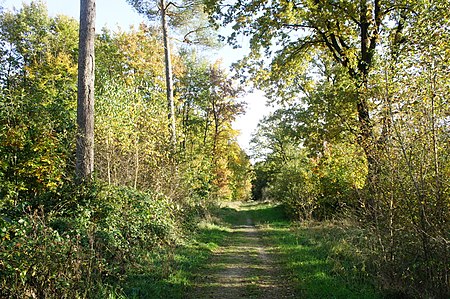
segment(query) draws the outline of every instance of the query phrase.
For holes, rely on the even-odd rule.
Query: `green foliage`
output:
[[[379,174],[377,180],[370,185],[373,194],[365,195],[376,201],[379,224],[373,228],[372,242],[375,249],[374,263],[377,267],[381,283],[393,293],[408,294],[412,296],[447,297],[450,292],[448,278],[448,243],[450,195],[448,192],[449,158],[447,147],[448,141],[448,109],[447,100],[450,88],[447,73],[441,66],[447,65],[450,58],[449,53],[448,33],[436,29],[436,20],[441,24],[448,24],[450,19],[448,12],[440,1],[436,1],[434,9],[423,11],[424,7],[416,7],[421,13],[409,21],[407,29],[402,34],[406,41],[400,49],[392,48],[392,52],[382,58],[384,63],[378,75],[372,80],[378,80],[380,88],[375,94],[384,109],[379,112],[385,114],[384,137],[384,148],[378,152]]]
[[[276,199],[287,202],[292,211],[313,210],[310,214],[319,219],[335,216],[337,212],[351,208],[368,235],[368,242],[361,243],[361,251],[368,252],[371,274],[378,277],[379,285],[392,295],[439,298],[448,297],[450,289],[448,279],[448,235],[449,227],[448,160],[448,100],[449,86],[447,65],[450,60],[448,37],[449,14],[443,1],[404,1],[384,10],[390,3],[377,1],[301,1],[297,3],[248,1],[237,2],[222,10],[221,1],[210,1],[208,5],[213,18],[235,27],[228,41],[235,43],[240,33],[251,37],[251,52],[239,65],[243,73],[256,80],[270,97],[288,105],[261,123],[255,138],[256,157],[262,159],[257,168],[257,188],[254,192],[260,196],[264,189]],[[265,61],[264,57],[272,59],[270,64]]]
[[[194,249],[191,240],[199,219],[204,216],[209,203],[224,189],[227,197],[246,197],[249,187],[248,172],[250,167],[248,158],[235,141],[236,133],[231,128],[231,123],[242,110],[242,104],[235,101],[236,91],[227,75],[220,68],[205,61],[200,63],[189,61],[185,56],[173,54],[174,72],[177,79],[177,106],[185,140],[172,152],[167,131],[163,49],[158,41],[160,37],[154,28],[143,25],[128,32],[104,32],[96,38],[96,125],[95,130],[96,170],[94,183],[87,185],[74,185],[76,78],[78,26],[75,20],[63,16],[49,17],[43,2],[33,2],[14,12],[0,11],[0,230],[0,298],[122,298],[138,296],[162,297],[172,288],[174,296],[180,296],[189,276],[188,269],[203,260],[190,257]]]
[[[353,144],[343,142],[335,144],[325,144],[324,154],[315,160],[317,164],[314,166],[314,170],[318,176],[320,193],[317,199],[318,206],[314,213],[314,217],[321,220],[331,218],[337,214],[353,210],[359,206],[357,195],[364,187],[367,174],[367,168],[365,159],[360,149]]]
[[[243,105],[235,101],[238,91],[220,67],[211,65],[208,61],[197,58],[191,52],[183,52],[180,57],[174,56],[174,73],[177,79],[176,92],[176,103],[180,115],[179,134],[181,141],[177,150],[175,162],[169,150],[171,146],[167,133],[166,107],[163,76],[164,70],[163,52],[158,43],[158,35],[154,28],[141,25],[139,29],[124,33],[103,32],[97,42],[97,96],[96,121],[97,171],[101,179],[115,185],[125,185],[140,189],[152,188],[168,194],[174,191],[169,185],[179,185],[181,189],[168,196],[180,198],[185,197],[184,186],[192,191],[192,196],[213,197],[217,195],[227,198],[244,198],[248,192],[249,181],[246,177],[249,161],[234,140],[236,134],[231,128],[231,123],[237,115],[242,112]],[[178,163],[177,167],[181,170],[177,175],[173,175],[174,163]],[[205,156],[205,152],[212,154]]]
[[[252,181],[252,199],[255,200],[261,201],[266,199],[266,193],[268,185],[269,179],[270,178],[272,174],[267,164],[263,162],[259,161],[254,164],[254,177]]]
[[[35,296],[53,298],[95,297],[106,288],[115,289],[120,288],[120,283],[131,273],[140,271],[146,267],[152,267],[153,260],[149,258],[149,254],[180,243],[183,238],[185,228],[190,227],[189,222],[194,220],[191,207],[176,207],[166,196],[155,194],[138,192],[132,189],[110,187],[98,185],[93,185],[72,193],[76,198],[72,199],[78,206],[56,213],[45,215],[40,212],[30,212],[17,221],[2,218],[1,235],[1,258],[0,268],[1,278],[1,297],[20,298]]]
[[[157,171],[163,163],[168,163],[167,120],[165,116],[166,106],[164,98],[164,83],[161,79],[161,75],[164,71],[163,60],[155,54],[162,51],[158,46],[156,34],[152,29],[142,25],[139,29],[115,34],[105,31],[100,36],[97,41],[97,67],[96,129],[96,167],[99,177],[110,184],[119,185],[125,185],[136,188],[145,189],[155,185],[159,175]]]
[[[81,235],[73,236],[62,234],[48,226],[43,216],[38,213],[33,213],[22,218],[17,221],[6,221],[2,219],[1,232],[1,260],[0,267],[1,279],[0,284],[1,288],[0,295],[5,298],[30,298],[34,297],[47,298],[64,298],[85,297],[90,290],[84,286],[92,287],[97,275],[97,266],[101,266],[96,260],[94,255],[90,248],[82,245]]]
[[[305,152],[300,149],[290,149],[287,154],[290,155],[288,159],[273,178],[270,184],[269,194],[273,198],[277,198],[287,206],[288,210],[295,219],[311,219],[313,213],[317,208],[318,204],[317,200],[319,193],[319,183],[318,176],[313,172],[313,168]]]
[[[314,135],[309,125],[304,129],[303,125],[310,121],[301,110],[289,109],[280,109],[261,122],[253,140],[255,157],[265,159],[257,164],[253,191],[257,199],[271,198],[284,203],[292,216],[297,219],[323,219],[332,218],[352,207],[357,206],[356,193],[364,187],[367,170],[365,160],[357,147],[350,143],[343,137],[334,137],[333,143],[325,141],[330,137],[325,133]],[[308,143],[310,149],[301,144]]]
[[[71,160],[72,140],[74,133],[73,119],[75,108],[77,25],[75,21],[64,17],[49,18],[44,5],[39,2],[26,5],[18,13],[3,12],[0,17],[0,32],[3,57],[1,68],[3,72],[0,79],[2,90],[0,94],[0,155],[1,159],[0,170],[0,197],[4,199],[0,204],[0,208],[9,208],[21,204],[25,199],[36,206],[43,203],[42,196],[48,193],[54,193],[64,180]]]
[[[236,200],[244,201],[250,199],[251,191],[252,169],[248,155],[242,150],[236,141],[229,146],[230,150],[228,158],[228,167],[231,171],[230,183],[229,184],[232,192],[231,199]]]

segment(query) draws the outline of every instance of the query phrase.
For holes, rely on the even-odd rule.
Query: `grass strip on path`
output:
[[[217,221],[226,233],[220,245],[214,252],[208,263],[199,270],[188,298],[201,299],[207,298],[218,299],[253,298],[265,299],[280,298],[295,298],[287,281],[284,273],[280,268],[277,262],[269,251],[272,251],[272,247],[262,241],[260,227],[254,225],[254,211],[255,204],[242,204],[230,203],[218,212],[219,217]]]

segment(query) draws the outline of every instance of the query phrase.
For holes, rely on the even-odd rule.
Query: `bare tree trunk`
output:
[[[203,146],[205,146],[206,147],[208,131],[209,129],[209,117],[210,115],[208,110],[207,109],[205,120],[205,124],[203,138]]]
[[[106,150],[107,154],[106,155],[107,163],[108,185],[111,185],[111,158],[112,156],[110,148],[110,143],[109,132],[106,139]]]
[[[212,108],[214,123],[214,132],[213,149],[213,153],[214,157],[218,156],[216,152],[218,139],[219,135],[219,124],[218,113],[216,104],[216,100],[215,96],[212,96],[211,99]]]
[[[174,150],[176,145],[176,126],[175,111],[173,93],[173,79],[171,59],[171,54],[170,43],[168,33],[168,29],[167,16],[166,12],[167,6],[165,0],[161,0],[160,4],[161,6],[161,18],[164,42],[165,62],[166,86],[166,92],[168,107],[168,115],[171,138]]]
[[[80,18],[79,41],[78,79],[77,125],[78,123],[76,158],[76,169],[77,179],[81,181],[90,180],[92,177],[94,169],[94,79],[95,60],[94,51],[95,29],[95,0],[80,0]]]

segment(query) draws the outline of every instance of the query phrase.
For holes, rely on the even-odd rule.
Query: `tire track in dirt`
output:
[[[208,298],[213,299],[230,299],[245,298],[274,299],[295,298],[295,295],[288,283],[287,276],[284,275],[278,264],[274,253],[276,250],[263,242],[261,227],[254,225],[252,219],[246,216],[247,225],[238,225],[232,226],[227,237],[226,245],[219,248],[215,251],[208,264],[204,266],[202,270],[197,273],[193,288],[188,296],[192,299],[204,299]]]

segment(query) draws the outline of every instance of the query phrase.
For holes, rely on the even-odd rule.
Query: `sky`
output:
[[[132,8],[125,0],[96,0],[96,30],[99,31],[106,25],[109,29],[115,29],[118,25],[124,30],[128,29],[130,25],[139,25],[144,19],[136,12]],[[67,15],[79,20],[79,14],[80,0],[44,0],[43,2],[47,3],[48,10],[50,15],[53,16],[60,14]],[[22,3],[30,4],[31,0],[0,0],[0,4],[3,2],[5,8],[10,9],[14,7],[18,9],[22,8]]]
[[[123,30],[127,30],[132,25],[136,26],[143,22],[144,18],[134,11],[132,7],[124,0],[96,0],[96,30],[100,31],[104,26],[114,31],[119,27]],[[266,100],[262,91],[256,91],[249,94],[238,100],[247,102],[247,110],[245,114],[238,117],[233,124],[233,128],[240,131],[238,138],[238,142],[243,149],[248,153],[251,151],[250,144],[251,135],[256,128],[259,120],[273,110],[265,106]],[[79,20],[79,0],[46,0],[49,13],[52,16],[62,14],[70,16]],[[220,59],[225,67],[229,67],[235,60],[240,58],[245,53],[245,49],[233,49],[228,46],[226,46],[213,55],[214,59]],[[0,0],[0,5],[7,9],[20,9],[23,3],[29,4],[32,0]]]

